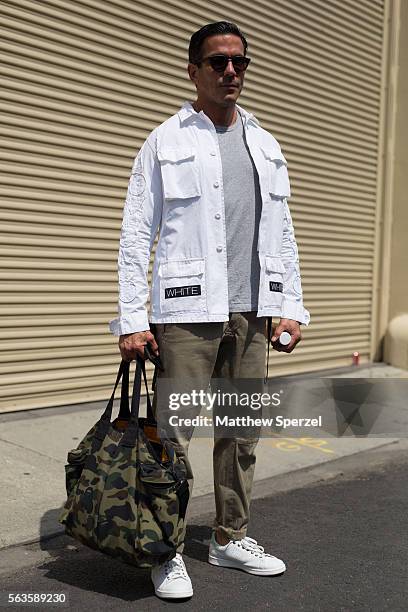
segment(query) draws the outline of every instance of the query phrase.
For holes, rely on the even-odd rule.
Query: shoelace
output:
[[[273,556],[264,552],[264,547],[258,545],[256,540],[247,536],[237,542],[237,544],[246,550],[257,556]]]
[[[166,562],[164,568],[167,577],[171,573],[173,577],[181,577],[186,578],[186,571],[184,563],[181,557],[177,556],[167,561]]]

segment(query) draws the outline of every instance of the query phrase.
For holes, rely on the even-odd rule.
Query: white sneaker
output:
[[[175,557],[156,567],[152,568],[151,573],[151,578],[155,589],[155,593],[158,597],[175,599],[191,597],[193,594],[192,584],[187,572],[184,562],[180,553],[176,553]]]
[[[210,542],[209,555],[209,563],[214,565],[239,569],[251,574],[262,575],[275,575],[283,573],[286,569],[285,563],[281,560],[271,555],[264,552],[264,548],[258,545],[256,540],[246,537],[240,540],[232,540],[224,546],[217,544],[214,531]]]

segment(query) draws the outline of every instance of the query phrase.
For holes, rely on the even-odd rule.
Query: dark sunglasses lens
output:
[[[229,59],[228,56],[222,55],[215,55],[208,58],[211,66],[214,70],[220,72],[224,72],[228,64]],[[235,71],[242,71],[246,69],[249,63],[249,58],[242,56],[235,56],[231,58]]]
[[[234,57],[232,61],[233,63],[234,69],[237,70],[241,71],[246,69],[249,63],[249,59],[245,57],[237,56],[239,57]]]
[[[217,56],[213,56],[209,58],[209,61],[212,68],[216,71],[218,71],[223,72],[227,66],[228,62],[228,60],[227,56],[219,55]]]

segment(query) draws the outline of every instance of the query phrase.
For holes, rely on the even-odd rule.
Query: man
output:
[[[150,134],[134,162],[124,213],[119,256],[120,301],[119,318],[111,323],[111,330],[120,336],[119,345],[123,359],[130,360],[143,353],[146,342],[161,357],[167,377],[177,380],[184,378],[200,379],[205,387],[211,376],[233,378],[263,378],[265,363],[265,317],[281,317],[272,339],[272,347],[290,353],[301,338],[299,323],[309,324],[309,313],[303,308],[297,248],[290,214],[286,200],[290,193],[286,161],[276,140],[260,127],[255,117],[237,105],[249,61],[245,37],[233,23],[221,22],[204,26],[190,38],[188,73],[197,90],[195,103],[188,103]],[[209,562],[215,565],[237,568],[254,574],[271,575],[283,573],[286,565],[246,536],[257,439],[251,438],[215,439],[213,456],[216,509],[215,529],[210,543]],[[182,545],[173,559],[152,571],[152,578],[157,596],[169,598],[189,597],[194,593],[181,555]],[[151,249],[160,227],[153,271],[150,320],[156,335],[150,331],[146,305],[149,293],[147,275]],[[192,431],[179,432],[179,438],[173,441],[177,453],[187,466],[190,485],[192,476],[187,450]],[[291,342],[288,346],[279,345],[278,338],[282,331],[290,332]]]

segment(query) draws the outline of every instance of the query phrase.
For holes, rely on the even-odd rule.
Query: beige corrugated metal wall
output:
[[[1,290],[0,411],[103,399],[107,396],[118,361],[116,341],[107,331],[107,321],[115,315],[117,295],[116,262],[122,207],[133,157],[148,133],[193,94],[186,73],[186,55],[189,35],[204,23],[225,18],[237,22],[248,36],[252,63],[246,77],[246,89],[241,101],[280,141],[289,162],[293,191],[291,204],[300,251],[306,305],[312,313],[312,326],[304,332],[305,340],[293,355],[271,355],[277,373],[349,364],[351,351],[359,349],[364,360],[369,357],[377,188],[377,161],[379,152],[381,71],[385,17],[382,0],[312,0],[236,1],[226,11],[224,2],[124,0],[0,1],[2,56],[1,60],[3,111],[2,120]]]

